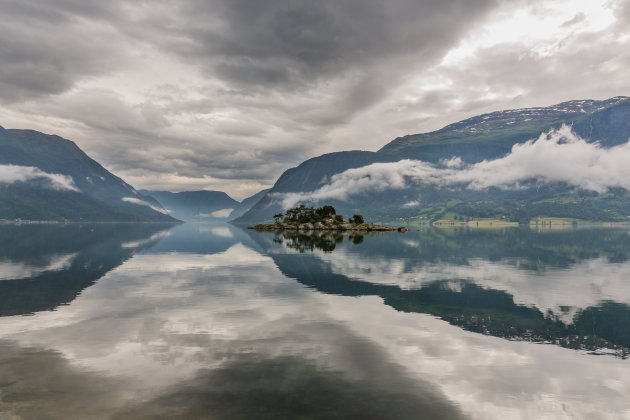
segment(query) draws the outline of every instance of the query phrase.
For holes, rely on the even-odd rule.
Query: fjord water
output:
[[[524,228],[497,230],[435,229],[370,236],[255,232],[224,224],[158,225],[75,224],[36,226],[0,226],[0,418],[252,418],[495,419],[566,418],[605,419],[630,417],[630,258],[630,236],[627,229],[577,229],[536,231]]]

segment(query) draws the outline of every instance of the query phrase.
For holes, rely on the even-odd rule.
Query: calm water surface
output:
[[[630,419],[630,233],[622,229],[581,229],[557,231],[507,230],[429,230],[371,236],[347,236],[259,233],[224,224],[186,224],[177,226],[88,224],[61,226],[0,226],[0,419],[92,418],[96,419],[175,418],[259,419],[330,418],[385,419]]]

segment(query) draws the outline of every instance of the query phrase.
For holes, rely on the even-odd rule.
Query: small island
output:
[[[288,209],[285,213],[279,213],[274,215],[275,223],[269,224],[258,224],[254,226],[250,226],[249,229],[260,230],[300,230],[309,231],[314,230],[379,232],[396,231],[396,228],[381,225],[369,224],[364,223],[364,219],[362,215],[356,214],[346,220],[341,214],[337,214],[335,208],[330,205],[325,205],[319,208],[307,207],[303,204],[296,207]],[[408,228],[398,228],[399,231],[406,231]]]

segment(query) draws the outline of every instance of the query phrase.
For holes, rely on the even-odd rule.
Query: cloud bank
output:
[[[331,177],[331,182],[311,192],[278,194],[284,208],[292,207],[299,202],[320,202],[326,200],[347,200],[352,196],[370,192],[380,192],[392,189],[401,189],[422,183],[442,187],[455,185],[474,190],[480,190],[492,187],[507,189],[523,188],[534,180],[537,185],[558,182],[562,182],[586,190],[602,193],[613,187],[620,187],[630,191],[630,141],[611,148],[603,148],[599,143],[589,143],[572,132],[568,125],[543,134],[537,139],[514,145],[510,153],[502,158],[467,165],[457,157],[438,165],[416,160],[405,160],[387,163],[377,163],[344,171]]]
[[[53,173],[48,173],[43,171],[36,167],[15,165],[0,165],[0,183],[12,184],[16,182],[24,182],[39,181],[41,187],[60,191],[66,190],[69,191],[80,191],[76,186],[71,176]]]

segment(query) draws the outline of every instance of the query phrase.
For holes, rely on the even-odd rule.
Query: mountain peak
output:
[[[566,101],[561,103],[549,106],[512,109],[499,111],[483,114],[450,124],[436,131],[409,135],[397,138],[380,149],[379,152],[390,152],[409,147],[415,147],[420,144],[432,144],[436,141],[442,142],[451,139],[461,139],[473,136],[478,136],[505,131],[513,131],[518,127],[521,131],[537,135],[545,129],[557,125],[582,119],[586,116],[626,103],[630,103],[630,97],[622,96],[617,96],[603,100],[596,100],[590,99]]]
[[[498,128],[498,126],[508,126],[519,123],[524,123],[536,119],[553,119],[566,116],[572,114],[579,116],[585,114],[590,114],[620,103],[630,100],[630,97],[618,96],[604,100],[594,100],[590,99],[582,100],[572,100],[545,107],[534,107],[506,110],[483,114],[454,123],[446,126],[435,132],[446,132],[473,133]]]

